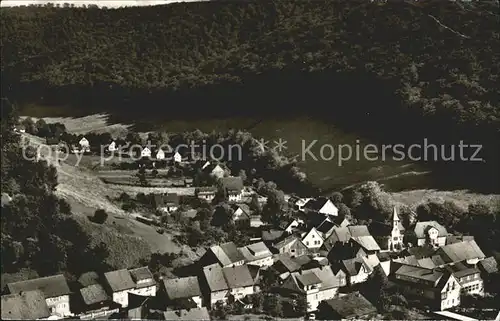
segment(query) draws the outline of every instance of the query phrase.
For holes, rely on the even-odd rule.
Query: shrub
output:
[[[108,214],[102,209],[97,209],[94,214],[93,221],[96,223],[102,224],[107,220],[108,216]]]

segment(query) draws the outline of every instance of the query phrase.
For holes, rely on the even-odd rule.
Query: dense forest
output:
[[[110,9],[57,7],[50,6],[1,9],[2,89],[4,95],[19,103],[63,104],[93,110],[137,114],[143,117],[220,117],[226,115],[252,114],[259,117],[284,116],[294,113],[316,115],[328,122],[351,129],[365,131],[383,142],[400,143],[421,142],[424,137],[435,143],[458,144],[460,140],[484,146],[481,156],[486,163],[453,164],[454,173],[471,173],[471,186],[498,190],[500,121],[498,78],[500,65],[500,49],[498,3],[494,1],[469,2],[451,1],[375,1],[249,1],[182,3],[152,7]]]

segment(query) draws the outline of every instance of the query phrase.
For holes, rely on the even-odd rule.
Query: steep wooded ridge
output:
[[[152,115],[164,113],[170,117],[193,115],[199,116],[249,113],[263,115],[297,112],[317,113],[329,120],[354,128],[375,132],[384,140],[407,142],[428,138],[437,143],[458,144],[460,139],[483,144],[486,164],[473,164],[490,179],[497,174],[498,151],[497,144],[500,128],[500,93],[498,89],[500,58],[498,2],[414,1],[390,1],[384,4],[358,1],[285,1],[184,2],[164,6],[114,9],[33,7],[2,9],[2,93],[17,101],[56,103],[89,106]]]

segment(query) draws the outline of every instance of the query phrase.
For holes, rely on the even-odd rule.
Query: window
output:
[[[307,240],[306,242],[306,246],[309,246],[309,242]]]
[[[394,237],[393,239],[394,241],[398,241],[400,239],[398,237]]]

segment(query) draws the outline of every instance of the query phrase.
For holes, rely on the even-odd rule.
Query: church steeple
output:
[[[393,223],[396,224],[400,221],[398,216],[396,206],[394,206],[393,213]]]

